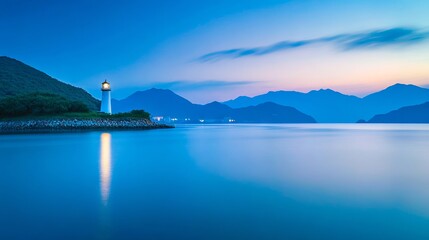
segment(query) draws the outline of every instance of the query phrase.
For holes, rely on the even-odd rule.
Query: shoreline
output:
[[[41,133],[64,132],[94,131],[107,130],[140,130],[161,129],[174,128],[174,126],[163,124],[154,123],[146,119],[50,119],[48,120],[0,120],[0,134],[29,133]]]

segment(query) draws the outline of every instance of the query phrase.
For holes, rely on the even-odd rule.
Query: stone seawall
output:
[[[31,132],[58,131],[83,130],[103,130],[108,129],[112,130],[129,129],[147,129],[170,128],[174,128],[172,126],[154,123],[146,119],[57,119],[59,120],[52,119],[47,120],[22,120],[4,121],[0,121],[0,133]]]

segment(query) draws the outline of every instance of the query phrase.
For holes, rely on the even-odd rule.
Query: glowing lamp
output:
[[[110,85],[107,81],[106,79],[102,84],[102,91],[110,91]]]

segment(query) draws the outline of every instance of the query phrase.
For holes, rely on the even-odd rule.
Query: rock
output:
[[[84,119],[80,120],[76,119],[51,119],[49,120],[26,120],[4,121],[0,121],[0,133],[29,132],[52,131],[82,130],[92,130],[115,129],[145,129],[168,128],[172,128],[172,126],[154,123],[146,119]]]

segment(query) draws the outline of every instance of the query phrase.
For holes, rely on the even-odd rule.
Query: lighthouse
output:
[[[103,112],[108,114],[112,114],[111,105],[111,92],[110,83],[106,82],[108,81],[106,79],[102,84],[102,89],[101,87],[102,95],[102,99],[100,112]]]

